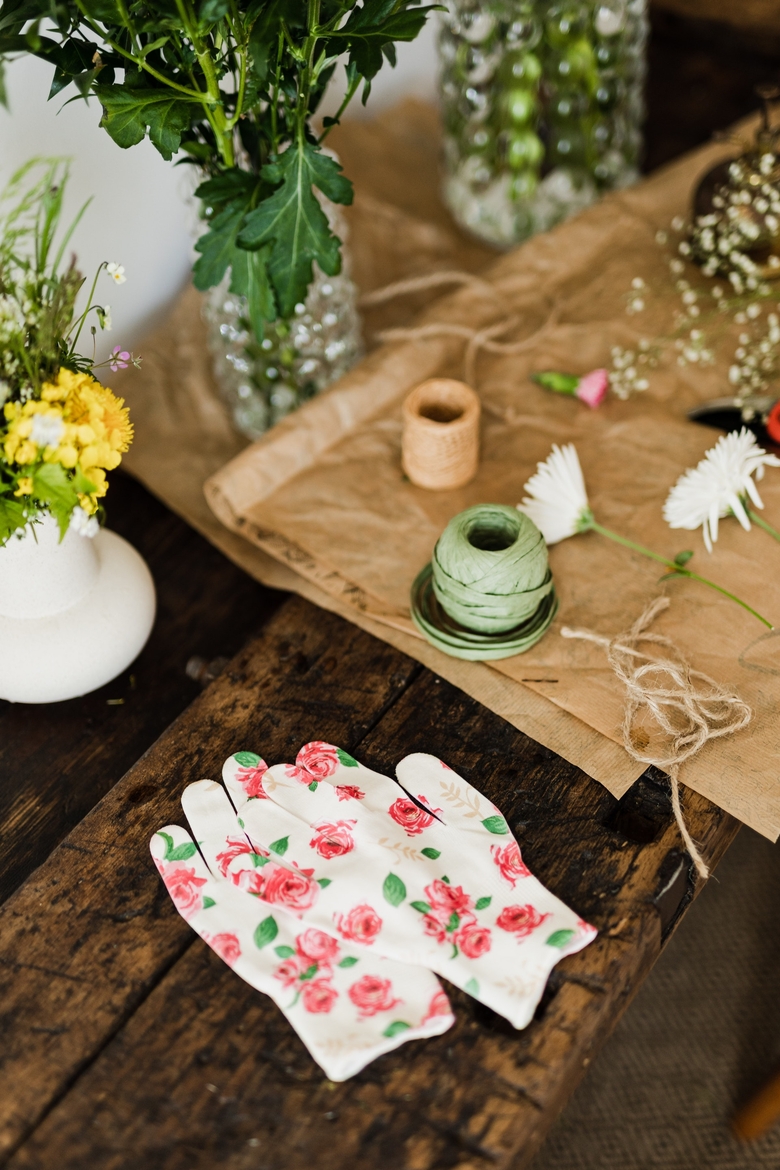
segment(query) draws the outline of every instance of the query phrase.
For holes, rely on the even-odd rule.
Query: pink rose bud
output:
[[[606,396],[608,388],[608,373],[606,369],[595,369],[581,378],[575,392],[576,397],[593,409],[597,408],[603,401]]]

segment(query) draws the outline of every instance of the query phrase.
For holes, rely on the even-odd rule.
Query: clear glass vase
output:
[[[646,0],[447,0],[439,41],[442,104],[445,138],[445,198],[458,223],[489,243],[504,247],[547,229],[593,202],[602,191],[628,185],[637,178],[640,153],[647,28]]]
[[[361,325],[357,309],[357,290],[351,278],[345,218],[332,203],[322,201],[332,229],[342,241],[342,272],[334,277],[325,276],[316,264],[305,303],[297,304],[293,318],[267,324],[262,342],[257,340],[248,321],[245,298],[229,292],[230,273],[208,294],[203,310],[216,380],[238,430],[250,438],[257,438],[274,424],[343,375],[362,355]]]

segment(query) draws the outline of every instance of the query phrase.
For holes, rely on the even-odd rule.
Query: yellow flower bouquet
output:
[[[46,512],[56,519],[62,537],[71,525],[81,531],[93,531],[108,486],[107,473],[116,468],[132,440],[133,430],[124,401],[94,378],[95,360],[80,355],[75,348],[91,313],[98,323],[91,326],[93,349],[98,325],[102,331],[111,327],[109,306],[93,302],[98,278],[104,270],[117,284],[124,282],[124,269],[115,263],[100,264],[84,310],[77,314],[74,304],[85,281],[72,262],[61,272],[60,265],[75,224],[68,229],[55,254],[54,242],[61,212],[68,167],[61,163],[32,161],[12,178],[1,201],[14,204],[0,219],[0,513],[0,546]],[[115,370],[139,360],[117,346],[104,364]],[[44,165],[44,177],[24,190],[32,169]]]

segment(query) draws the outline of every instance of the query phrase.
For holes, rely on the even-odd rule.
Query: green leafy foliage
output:
[[[544,388],[560,393],[575,395],[581,377],[556,371],[542,371],[530,374],[531,380]]]
[[[289,838],[286,836],[275,841],[270,844],[270,850],[282,856],[286,853],[289,845]]]
[[[422,855],[432,860],[435,860],[439,858],[441,854],[441,852],[431,847],[426,847],[421,850]]]
[[[358,763],[351,755],[339,748],[337,748],[337,756],[341,764],[346,767],[359,767]]]
[[[317,884],[323,889],[328,887],[331,883],[333,879],[321,878],[317,880]]]
[[[351,186],[319,145],[340,116],[329,118],[318,140],[309,124],[341,55],[346,55],[346,106],[362,85],[365,102],[372,80],[385,63],[395,64],[394,43],[416,38],[433,8],[407,0],[326,0],[306,6],[298,0],[167,0],[153,5],[136,0],[0,0],[0,64],[14,54],[33,53],[54,68],[48,97],[58,96],[72,85],[78,98],[95,94],[102,107],[101,127],[125,150],[147,138],[166,160],[178,153],[220,187],[201,186],[207,230],[199,242],[194,281],[200,290],[214,286],[231,268],[231,291],[247,299],[247,317],[259,340],[266,322],[290,315],[306,293],[315,261],[326,274],[339,272],[339,242],[331,231],[313,190],[340,204],[351,201]],[[5,100],[0,71],[0,101]]]
[[[475,904],[475,910],[480,911],[489,907],[492,901],[492,896],[483,896],[478,899]]]
[[[414,909],[423,914],[428,914],[431,910],[431,906],[427,902],[420,900],[412,901],[410,904]]]
[[[216,901],[212,898],[208,896],[204,896],[202,903],[202,908],[207,909],[211,908],[216,905]]]
[[[407,891],[404,882],[395,874],[390,872],[387,876],[383,884],[383,895],[386,901],[392,906],[396,907],[404,901],[407,895]]]
[[[353,956],[345,956],[337,965],[341,968],[350,968],[358,963],[358,958]]]
[[[187,860],[196,854],[197,848],[193,842],[186,842],[175,847],[173,838],[165,832],[160,831],[156,834],[164,839],[166,846],[164,858],[166,862]]]
[[[274,948],[274,950],[277,956],[283,959],[292,958],[296,953],[293,947],[285,945],[281,945]]]

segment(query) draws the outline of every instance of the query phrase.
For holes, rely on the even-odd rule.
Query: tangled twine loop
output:
[[[710,740],[735,733],[748,725],[753,714],[747,703],[702,672],[695,670],[685,661],[669,638],[647,631],[658,614],[669,607],[669,598],[659,597],[651,603],[628,631],[610,640],[591,631],[562,628],[563,637],[583,639],[605,647],[611,667],[626,688],[627,699],[622,728],[623,742],[628,753],[637,761],[664,769],[670,776],[674,815],[685,845],[701,877],[707,879],[709,871],[685,824],[680,803],[678,769]],[[637,724],[639,714],[647,712],[664,735],[667,750],[656,752],[643,751],[648,742],[646,734]],[[654,657],[637,648],[644,642],[667,648],[675,656]]]

